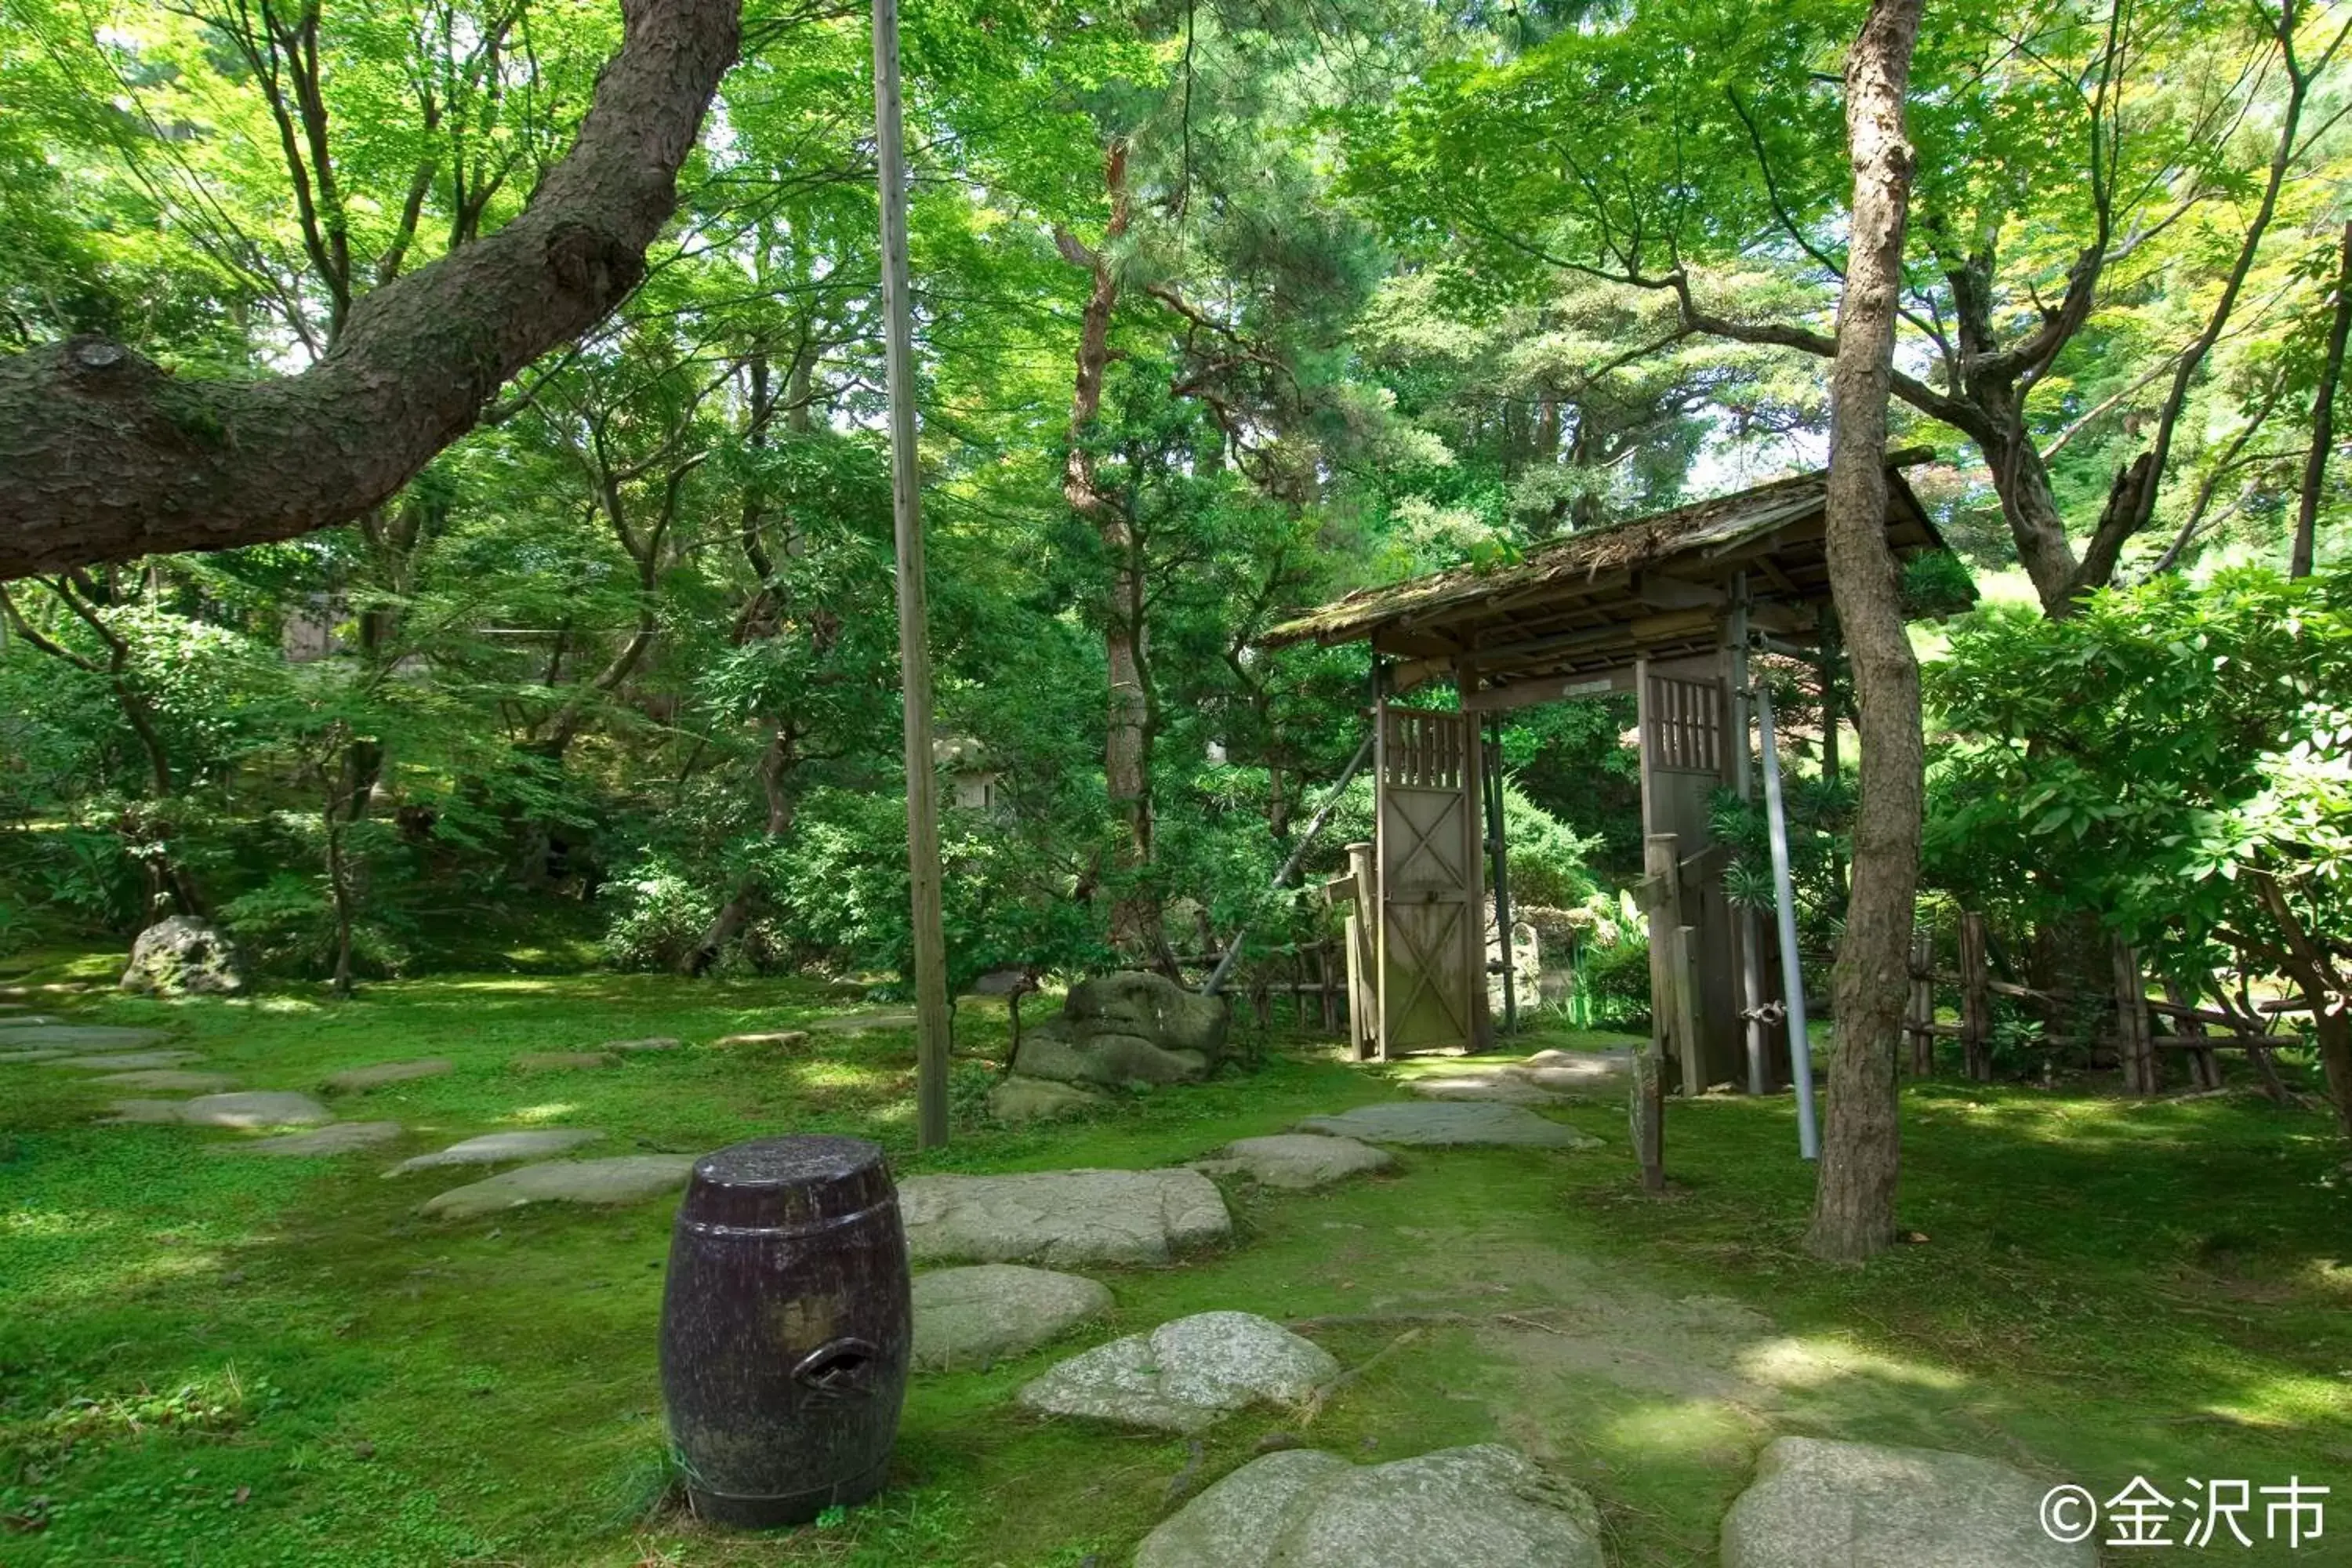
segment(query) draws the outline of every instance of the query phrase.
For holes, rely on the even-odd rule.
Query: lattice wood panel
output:
[[[1650,716],[1653,766],[1675,771],[1717,773],[1722,772],[1722,738],[1724,723],[1724,695],[1719,683],[1654,676],[1650,678]]]

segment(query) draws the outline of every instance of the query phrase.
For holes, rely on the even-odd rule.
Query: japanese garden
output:
[[[0,1564],[566,1568],[2094,1568],[2151,1546],[2263,1563],[2352,1562],[2352,8],[2305,0],[0,0]]]

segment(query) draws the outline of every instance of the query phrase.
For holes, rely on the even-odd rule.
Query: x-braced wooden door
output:
[[[1391,707],[1383,701],[1378,713],[1377,857],[1380,877],[1378,1058],[1397,1052],[1474,1047],[1484,988],[1474,715]]]

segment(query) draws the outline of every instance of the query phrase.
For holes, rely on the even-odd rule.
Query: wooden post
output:
[[[1354,909],[1347,920],[1349,999],[1351,1036],[1358,1061],[1373,1059],[1378,1051],[1378,1031],[1376,976],[1377,949],[1374,927],[1378,918],[1375,844],[1357,841],[1347,846],[1350,875],[1355,886]]]
[[[1915,1077],[1931,1077],[1934,1070],[1935,1011],[1933,970],[1934,953],[1932,931],[1915,929],[1911,957],[1912,983],[1908,1020],[1916,1031],[1912,1035],[1912,1071]]]
[[[927,639],[927,595],[919,503],[919,478],[910,305],[897,0],[873,0],[877,134],[898,622],[901,662],[912,935],[918,1021],[918,1147],[944,1145],[949,1136],[948,1073],[952,1026],[947,992],[932,732],[932,684]]]
[[[2223,1085],[2218,1057],[2212,1049],[2191,1047],[2188,1052],[2192,1084],[2200,1090],[2220,1089]],[[2167,1000],[2176,1007],[2185,1009],[2194,1005],[2194,998],[2176,981],[2168,975],[2162,981]],[[2184,1016],[2174,1018],[2174,1026],[2179,1035],[2193,1039],[2204,1038],[2209,1032],[2203,1020]]]
[[[1961,1032],[1965,1074],[1975,1082],[1990,1080],[1991,1014],[1988,950],[1984,917],[1980,912],[1963,912],[1960,918],[1958,946],[1961,991]]]
[[[2118,1052],[2126,1092],[2144,1097],[2156,1095],[2159,1087],[2156,1058],[2145,1000],[2145,982],[2136,948],[2118,939],[2113,946],[2113,969],[2115,980]]]
[[[1636,1057],[1630,1116],[1633,1144],[1642,1167],[1643,1189],[1657,1193],[1665,1187],[1663,1168],[1664,1061],[1671,1037],[1688,1012],[1681,998],[1686,969],[1678,961],[1680,932],[1679,866],[1675,835],[1650,835],[1645,841],[1644,900],[1649,920],[1653,1024],[1649,1043]]]

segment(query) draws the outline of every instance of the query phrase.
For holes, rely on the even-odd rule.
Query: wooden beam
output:
[[[1465,710],[1476,712],[1506,711],[1553,700],[1580,700],[1629,692],[1634,689],[1633,672],[1628,668],[1594,675],[1568,675],[1517,682],[1504,686],[1485,688],[1465,700]]]
[[[1641,603],[1659,609],[1682,610],[1699,608],[1720,609],[1729,605],[1730,595],[1722,588],[1655,573],[1643,573],[1635,582],[1632,595]]]

